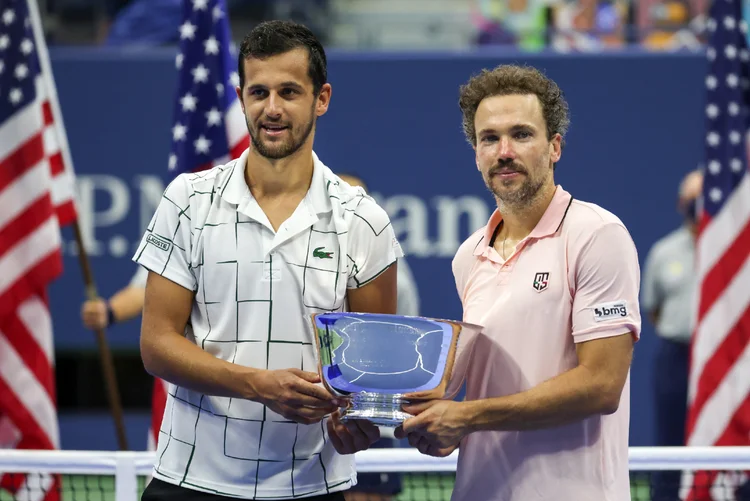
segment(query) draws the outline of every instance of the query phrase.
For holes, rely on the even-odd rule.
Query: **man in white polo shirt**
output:
[[[468,238],[459,248],[452,265],[466,321],[484,326],[467,379],[465,402],[440,401],[406,407],[406,411],[417,415],[402,426],[411,444],[427,455],[444,456],[459,448],[457,479],[452,501],[511,501],[532,500],[625,501],[630,499],[628,460],[629,372],[633,346],[640,333],[638,294],[640,275],[635,246],[625,226],[615,215],[596,205],[576,200],[554,181],[553,172],[561,153],[568,122],[568,107],[558,86],[532,67],[502,66],[475,76],[461,88],[460,101],[466,135],[475,150],[477,167],[498,205],[487,225]]]
[[[318,378],[310,315],[317,312],[346,311],[396,313],[396,261],[402,254],[386,212],[361,190],[343,182],[312,152],[316,119],[327,111],[331,94],[323,48],[308,29],[295,23],[273,21],[261,24],[245,37],[239,52],[240,85],[237,89],[253,145],[236,160],[202,173],[180,175],[168,187],[133,260],[149,269],[141,337],[142,358],[148,372],[171,383],[151,481],[142,500],[297,499],[343,501],[343,492],[356,482],[353,458],[337,454],[328,434],[342,440],[327,417],[338,408],[332,395],[323,388]],[[370,444],[380,438],[375,425],[354,425],[345,441]]]

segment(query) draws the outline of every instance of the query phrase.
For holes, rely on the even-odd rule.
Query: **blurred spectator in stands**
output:
[[[475,0],[473,5],[475,22],[478,28],[478,35],[477,44],[482,45],[515,45],[520,48],[528,50],[539,50],[545,47],[546,43],[547,19],[547,6],[548,0]]]
[[[641,288],[642,309],[653,324],[658,338],[658,343],[654,364],[654,402],[656,418],[656,446],[684,446],[689,368],[689,349],[693,326],[693,316],[697,282],[694,267],[697,204],[702,188],[703,175],[699,169],[686,175],[679,188],[678,209],[683,217],[682,225],[668,234],[655,243],[647,256]],[[652,476],[652,501],[677,501],[681,476],[680,472],[659,472]]]
[[[622,47],[628,43],[627,30],[630,22],[631,4],[626,0],[562,0],[551,5],[551,15],[553,27],[553,34],[551,38],[551,44],[555,49],[563,51],[586,51],[599,50],[611,47]]]
[[[660,0],[640,6],[648,15],[645,19],[647,23],[641,27],[641,42],[644,47],[655,50],[674,50],[682,48],[697,48],[702,44],[690,26],[693,16],[691,4],[686,0]]]

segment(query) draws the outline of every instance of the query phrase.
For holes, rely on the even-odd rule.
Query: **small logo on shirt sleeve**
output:
[[[147,243],[151,244],[164,251],[169,251],[171,246],[171,242],[163,238],[153,234],[149,234],[146,238]]]
[[[614,302],[604,303],[596,305],[592,308],[594,316],[594,321],[599,322],[612,319],[626,317],[628,314],[627,305],[627,301],[616,301]]]

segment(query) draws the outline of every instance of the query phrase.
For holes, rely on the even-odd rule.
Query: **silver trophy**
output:
[[[367,420],[379,426],[396,427],[411,416],[402,410],[403,404],[429,400],[454,398],[462,386],[480,327],[476,325],[450,320],[382,314],[338,312],[312,315],[318,359],[318,371],[324,386],[339,399],[347,402],[347,406],[341,410],[342,420],[357,419]]]

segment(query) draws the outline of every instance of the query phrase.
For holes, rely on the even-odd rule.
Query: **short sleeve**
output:
[[[185,175],[180,175],[167,187],[133,258],[135,262],[147,269],[164,277],[190,290],[197,290],[197,282],[191,266],[191,236],[190,205],[191,199],[190,188]]]
[[[350,265],[350,271],[347,284],[347,288],[359,288],[376,278],[395,262],[399,258],[404,256],[387,213],[371,198],[365,196],[359,204],[354,213],[348,232],[348,248],[347,252]]]
[[[644,269],[642,285],[641,286],[641,304],[644,310],[648,312],[656,311],[663,300],[658,281],[659,262],[657,248],[652,248],[647,257]]]
[[[575,343],[632,332],[636,339],[640,336],[641,320],[639,301],[640,272],[636,248],[628,232],[622,225],[615,223],[608,223],[593,232],[590,238],[582,242],[575,260],[575,285],[572,315],[572,330]]]

